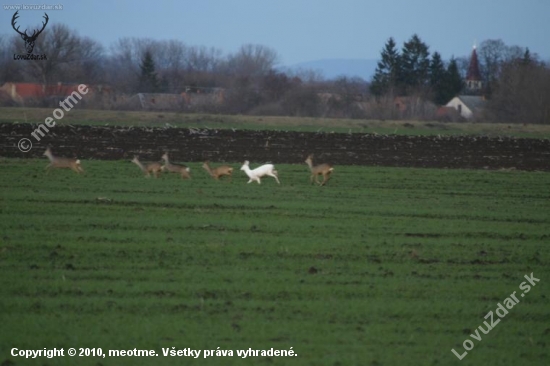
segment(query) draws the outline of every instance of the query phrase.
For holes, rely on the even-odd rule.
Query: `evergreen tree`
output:
[[[159,88],[159,84],[156,73],[155,69],[155,65],[152,54],[148,49],[144,54],[140,66],[141,71],[139,87],[141,89],[138,91],[145,93],[153,93],[157,92]]]
[[[449,63],[449,64],[445,73],[444,82],[441,88],[441,93],[440,97],[442,101],[441,105],[444,104],[460,93],[464,86],[463,80],[460,74],[456,60],[453,57]]]
[[[444,91],[446,72],[445,68],[440,55],[438,52],[434,52],[430,64],[430,72],[429,76],[430,80],[430,85],[432,89],[433,95],[433,100],[436,104],[440,105],[448,102],[445,95]]]
[[[371,91],[374,95],[379,96],[388,93],[394,92],[399,83],[401,68],[400,56],[395,43],[394,39],[390,37],[386,43],[384,48],[381,53],[381,60],[378,62],[377,67],[370,86]]]
[[[407,90],[414,89],[426,86],[429,82],[430,55],[428,50],[429,48],[415,33],[409,41],[405,42],[401,54],[403,83]]]
[[[531,55],[529,49],[530,48],[526,48],[522,59],[521,62],[524,65],[530,65],[532,64],[532,60]]]

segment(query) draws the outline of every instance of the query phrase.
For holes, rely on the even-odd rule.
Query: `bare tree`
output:
[[[321,115],[322,111],[322,102],[318,90],[315,86],[300,84],[291,89],[288,93],[286,93],[281,103],[284,111],[286,115],[297,116],[308,116],[317,117]]]
[[[121,38],[111,48],[111,53],[108,70],[110,77],[118,89],[125,92],[138,92],[138,84],[133,80],[140,75],[139,65],[145,52],[149,52],[153,58],[156,72],[159,78],[160,88],[163,92],[178,93],[184,91],[186,86],[205,87],[216,86],[218,77],[218,66],[222,62],[220,50],[214,48],[198,47],[189,47],[179,40],[159,41],[149,39]]]
[[[491,94],[495,83],[499,79],[502,65],[507,62],[511,61],[521,56],[523,52],[522,48],[518,46],[507,46],[502,40],[499,39],[495,40],[485,40],[480,45],[478,53],[480,57],[481,66],[481,70],[488,94]]]
[[[20,46],[21,41],[20,37],[16,35],[9,37],[0,35],[0,84],[4,82],[15,82],[24,80],[22,62],[14,60],[12,55],[16,52],[17,48],[14,46]]]
[[[490,113],[496,122],[531,123],[546,124],[550,124],[550,68],[542,62],[528,58],[516,58],[515,60],[507,62],[501,65],[501,74],[497,84],[495,86],[493,94],[488,107]]]
[[[211,72],[215,70],[219,64],[222,58],[221,55],[221,51],[215,48],[209,48],[202,46],[194,46],[189,48],[186,57],[186,69],[190,71]]]
[[[224,62],[221,50],[214,48],[209,48],[201,46],[188,47],[185,60],[185,72],[184,77],[186,86],[201,87],[207,87],[220,86],[222,82],[223,64]]]
[[[470,56],[464,56],[460,57],[454,58],[460,75],[463,79],[466,78],[470,62]]]
[[[86,37],[79,38],[77,40],[77,52],[79,56],[76,60],[67,64],[63,71],[65,72],[59,76],[61,81],[90,84],[106,83],[106,80],[103,65],[105,59],[103,46],[93,39]]]
[[[41,37],[36,40],[34,53],[47,54],[47,59],[39,62],[26,63],[26,71],[31,78],[45,84],[50,84],[54,82],[60,81],[63,71],[69,65],[79,60],[80,54],[79,39],[77,35],[66,26],[61,24],[54,24],[51,28],[47,28],[44,32]]]
[[[271,72],[277,59],[277,54],[272,50],[264,46],[247,44],[241,47],[237,53],[230,55],[224,63],[220,66],[219,70],[225,75],[227,84],[226,85],[230,90],[226,99],[226,110],[236,113],[245,113],[257,107],[262,101],[261,89],[262,83],[262,79]]]
[[[318,85],[324,81],[324,78],[321,71],[317,70],[307,69],[298,69],[298,70],[286,73],[288,76],[297,79],[306,84],[314,84]]]
[[[121,38],[111,46],[111,53],[106,66],[107,77],[112,85],[117,91],[125,93],[135,93],[138,89],[138,79],[140,72],[139,62],[140,62],[143,49],[147,43],[134,38]]]
[[[155,64],[163,91],[173,93],[181,92],[184,84],[185,63],[186,55],[188,50],[184,43],[178,40],[170,40],[168,41],[162,41],[155,44]]]
[[[326,96],[326,109],[325,116],[330,117],[334,117],[359,118],[364,117],[364,112],[360,107],[359,103],[363,101],[369,93],[369,88],[366,82],[360,78],[340,77],[328,83],[325,88],[329,92]]]
[[[240,77],[247,76],[254,78],[267,75],[277,63],[279,58],[276,52],[270,48],[260,45],[249,44],[241,46],[238,52],[233,55],[229,56],[227,65],[230,72]]]

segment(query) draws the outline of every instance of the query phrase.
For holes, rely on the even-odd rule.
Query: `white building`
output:
[[[446,105],[446,107],[450,107],[456,109],[460,115],[466,119],[470,120],[479,115],[483,109],[486,102],[484,98],[480,96],[473,96],[459,95],[450,100]]]

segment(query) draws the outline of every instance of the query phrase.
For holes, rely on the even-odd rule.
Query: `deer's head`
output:
[[[31,54],[34,48],[35,42],[37,38],[42,32],[46,26],[48,22],[49,18],[47,14],[44,15],[45,21],[43,24],[42,29],[33,31],[32,35],[28,35],[26,30],[23,32],[19,31],[19,25],[16,29],[16,21],[18,17],[19,19],[18,11],[12,16],[12,26],[16,32],[20,35],[25,42],[25,47],[28,54]]]

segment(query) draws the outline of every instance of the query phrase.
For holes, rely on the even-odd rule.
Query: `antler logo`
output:
[[[47,14],[44,15],[45,21],[43,24],[42,29],[33,31],[32,35],[28,35],[26,30],[22,33],[19,29],[18,25],[16,29],[16,21],[19,16],[17,10],[12,19],[12,26],[15,31],[20,34],[22,38],[25,42],[25,47],[28,54],[32,54],[37,37],[42,33],[48,22],[49,18]]]

